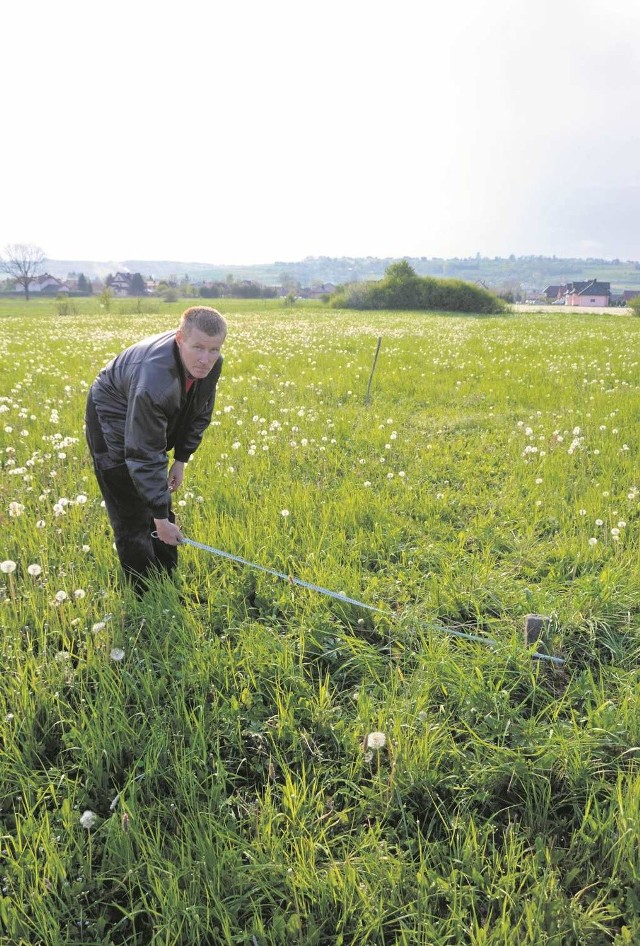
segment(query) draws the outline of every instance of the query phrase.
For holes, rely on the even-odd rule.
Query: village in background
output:
[[[59,261],[45,257],[27,281],[8,272],[0,282],[0,295],[5,297],[26,296],[88,296],[105,294],[112,297],[156,297],[170,302],[182,298],[269,298],[326,300],[342,285],[380,280],[394,258],[349,258],[313,257],[297,262],[228,266],[170,261],[121,261],[117,262]],[[453,259],[404,257],[418,275],[460,279],[482,286],[509,303],[598,307],[625,306],[640,293],[640,263],[633,261],[528,256],[524,257],[490,258],[477,255],[471,258]]]

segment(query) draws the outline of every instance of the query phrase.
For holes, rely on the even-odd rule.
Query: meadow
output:
[[[125,345],[175,325],[183,304],[116,302],[108,313],[94,300],[76,300],[71,308],[39,301],[0,303],[0,628],[0,942],[5,946],[233,946],[361,946],[631,946],[640,942],[640,553],[640,321],[626,314],[518,313],[492,317],[331,311],[310,303],[284,310],[277,301],[220,301],[230,329],[212,426],[188,468],[175,508],[187,537],[350,597],[379,610],[351,605],[192,547],[180,551],[182,591],[199,599],[184,605],[175,586],[159,581],[140,603],[121,584],[112,540],[83,439],[86,391],[102,365]],[[524,617],[532,612],[549,617],[543,652],[562,658],[562,665],[537,659],[522,637]],[[367,390],[378,337],[383,341],[368,399]]]

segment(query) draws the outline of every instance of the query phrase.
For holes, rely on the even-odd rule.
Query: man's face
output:
[[[211,336],[194,327],[187,332],[179,330],[176,333],[176,342],[179,349],[182,362],[187,372],[196,379],[203,378],[207,376],[220,356],[220,351],[225,339],[225,334]]]

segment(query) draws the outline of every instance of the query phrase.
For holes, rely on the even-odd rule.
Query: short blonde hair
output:
[[[214,308],[203,306],[193,306],[183,312],[179,324],[179,330],[187,336],[193,327],[212,337],[219,335],[226,335],[227,331],[227,326],[226,322],[220,313]]]

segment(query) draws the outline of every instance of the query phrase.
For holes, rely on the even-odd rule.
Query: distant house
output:
[[[640,289],[635,289],[633,290],[623,290],[619,292],[612,292],[610,299],[610,306],[623,308],[628,306],[632,300],[640,296]]]
[[[610,305],[611,297],[611,287],[609,282],[601,282],[596,279],[585,281],[574,281],[558,285],[550,285],[543,290],[543,294],[546,301],[552,304],[558,304],[562,303],[569,306],[590,306],[605,307]]]
[[[566,291],[566,283],[561,285],[548,285],[543,291],[543,296],[547,302],[552,303],[563,298]]]
[[[56,293],[69,293],[69,287],[66,283],[55,277],[46,273],[32,279],[29,283],[28,288],[29,293],[51,294]],[[19,291],[23,291],[23,287],[19,287]]]
[[[125,272],[117,272],[113,278],[110,287],[113,294],[117,296],[126,296],[131,294],[131,289],[133,274]]]
[[[571,306],[608,306],[610,302],[611,288],[609,282],[600,282],[596,279],[585,282],[572,282],[567,284],[565,296],[565,304]]]

